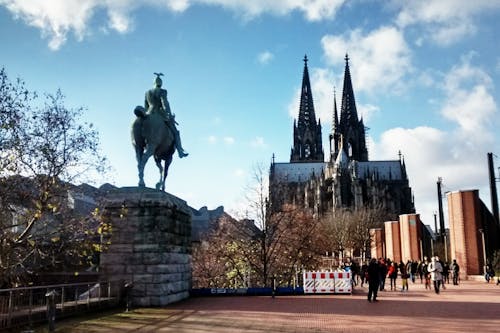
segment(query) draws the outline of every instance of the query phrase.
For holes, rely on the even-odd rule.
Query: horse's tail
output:
[[[136,106],[134,110],[134,114],[139,118],[145,118],[146,114],[145,112],[145,108],[139,105],[140,106]]]

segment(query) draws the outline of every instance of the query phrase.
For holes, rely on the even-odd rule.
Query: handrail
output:
[[[31,328],[34,323],[46,321],[48,317],[53,319],[48,322],[53,324],[55,318],[66,316],[95,308],[112,307],[118,305],[121,300],[124,285],[122,280],[111,280],[107,281],[95,281],[64,284],[43,285],[35,286],[0,289],[0,330],[7,328],[28,326]],[[53,315],[48,316],[49,312]]]
[[[73,286],[86,285],[92,284],[92,285],[100,283],[102,284],[118,282],[121,282],[121,280],[112,280],[108,281],[96,281],[82,282],[65,284],[47,285],[43,285],[24,287],[19,287],[0,289],[0,293],[3,292],[22,290],[38,289],[53,288],[57,288]]]

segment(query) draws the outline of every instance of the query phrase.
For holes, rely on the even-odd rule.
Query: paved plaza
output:
[[[438,294],[425,289],[419,282],[414,284],[410,282],[408,292],[392,291],[379,292],[379,303],[369,303],[366,298],[367,288],[358,286],[352,295],[319,295],[264,297],[225,296],[192,298],[163,308],[135,309],[127,313],[121,312],[97,314],[81,319],[72,319],[58,322],[56,326],[58,332],[167,332],[185,333],[192,332],[217,333],[250,332],[257,333],[268,332],[419,332],[500,332],[500,286],[477,281],[464,281],[459,286],[447,285],[447,289]]]

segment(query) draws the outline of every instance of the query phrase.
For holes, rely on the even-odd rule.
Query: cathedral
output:
[[[342,208],[354,210],[367,207],[384,209],[387,213],[395,216],[415,212],[413,198],[406,171],[405,163],[400,154],[397,160],[369,161],[366,140],[366,134],[363,119],[358,117],[349,67],[349,59],[346,54],[340,117],[337,108],[336,97],[333,95],[333,119],[329,139],[329,152],[326,162],[322,141],[321,121],[316,119],[306,56],[305,56],[298,118],[293,125],[293,145],[290,156],[290,162],[275,162],[274,157],[271,164],[269,178],[269,198],[271,211],[279,211],[284,204],[293,204],[311,211],[317,217]]]

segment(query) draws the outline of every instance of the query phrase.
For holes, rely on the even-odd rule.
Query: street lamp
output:
[[[443,235],[444,237],[444,246],[445,258],[445,262],[448,262],[447,246],[447,240],[446,233],[445,231]]]
[[[482,229],[478,229],[478,230],[481,234],[482,243],[483,259],[483,266],[484,274],[486,274],[486,254],[485,241],[484,230]]]

